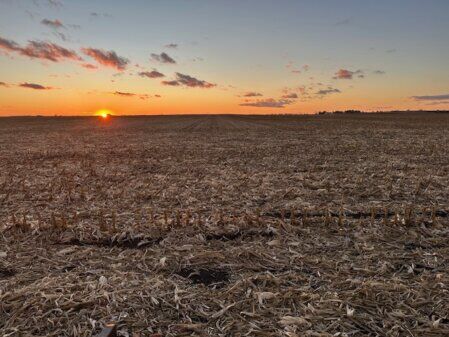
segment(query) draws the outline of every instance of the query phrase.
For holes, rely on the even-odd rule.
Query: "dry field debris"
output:
[[[119,336],[449,336],[449,156],[449,114],[412,114],[337,115],[333,116],[200,116],[112,118],[108,122],[90,118],[9,118],[0,120],[0,336],[90,336],[98,334],[107,323],[116,322]]]

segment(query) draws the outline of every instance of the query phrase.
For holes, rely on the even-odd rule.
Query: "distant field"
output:
[[[111,320],[118,323],[122,335],[147,336],[449,336],[449,113],[380,114],[304,116],[187,116],[113,117],[108,121],[92,118],[0,118],[0,336],[90,336]]]

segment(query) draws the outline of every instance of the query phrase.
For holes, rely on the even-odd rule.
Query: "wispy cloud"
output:
[[[42,5],[50,7],[58,8],[62,8],[63,6],[63,2],[59,0],[33,0],[33,2],[36,6],[40,7]]]
[[[20,51],[22,48],[14,41],[10,40],[0,37],[0,49],[2,49],[8,51],[15,51],[13,52]]]
[[[65,42],[70,40],[69,36],[65,34],[58,31],[55,31],[52,33],[63,41]]]
[[[358,75],[358,77],[363,78],[364,76],[363,71],[361,70],[352,71],[345,69],[339,69],[335,74],[333,78],[336,79],[351,79],[354,77],[352,76]]]
[[[256,92],[248,92],[242,95],[244,97],[252,97],[263,96],[263,94]]]
[[[290,94],[286,94],[282,96],[282,98],[287,99],[297,99],[298,97],[299,96],[295,93],[288,93]]]
[[[81,25],[75,24],[68,24],[67,26],[73,29],[79,30],[80,28],[81,30]]]
[[[449,100],[449,94],[442,94],[440,95],[430,95],[416,96],[412,96],[411,98],[417,101],[436,101]]]
[[[165,76],[164,74],[156,70],[152,70],[154,71],[147,71],[139,72],[138,75],[142,77],[153,78],[160,78]]]
[[[19,84],[19,87],[32,89],[37,90],[51,90],[55,88],[51,87],[45,86],[39,84],[33,83],[28,83],[27,82]]]
[[[323,96],[335,93],[340,93],[342,92],[338,89],[334,88],[329,88],[325,89],[322,89],[316,92],[316,95]]]
[[[175,80],[167,81],[162,81],[162,84],[170,86],[181,86],[203,88],[211,88],[216,86],[216,84],[210,83],[206,81],[198,79],[189,75],[184,74],[176,72],[178,73],[174,74],[176,75],[176,79]]]
[[[63,2],[59,0],[47,0],[47,2],[50,6],[59,8],[62,7],[63,7]]]
[[[177,49],[178,48],[178,44],[172,43],[165,45],[165,48],[173,49]]]
[[[293,61],[289,61],[286,65],[285,67],[292,73],[296,74],[300,74],[301,72],[301,70],[297,69]]]
[[[8,84],[4,82],[1,82],[0,80],[0,86],[4,87],[8,87]]]
[[[180,83],[178,81],[174,80],[169,80],[168,81],[164,81],[160,82],[164,85],[171,86],[180,86]]]
[[[375,70],[374,72],[373,70],[373,74],[381,75],[386,74],[386,72],[382,70]]]
[[[312,97],[309,93],[309,88],[311,91],[312,87],[307,88],[306,86],[302,85],[303,86],[293,87],[286,87],[282,89],[283,96],[282,94],[281,98],[288,99],[296,99],[301,98],[301,101],[306,101],[308,100]]]
[[[115,51],[107,51],[99,49],[91,48],[82,48],[83,53],[93,58],[100,64],[106,67],[114,68],[120,71],[125,70],[129,60],[123,57],[118,56]]]
[[[190,87],[211,88],[217,86],[214,84],[210,83],[203,80],[200,80],[192,76],[180,73],[176,73],[176,80],[182,84],[189,87]]]
[[[240,106],[244,106],[262,108],[283,108],[288,105],[292,104],[296,101],[289,99],[280,99],[268,98],[268,99],[253,101],[255,102],[245,102],[240,104]]]
[[[449,101],[432,101],[434,102],[431,101],[431,102],[425,104],[429,106],[440,105],[449,105]]]
[[[166,53],[164,52],[160,53],[162,54],[156,54],[152,53],[151,55],[151,59],[152,59],[155,61],[166,64],[176,64],[176,61]]]
[[[56,44],[48,42],[36,41],[30,41],[28,45],[20,50],[20,53],[31,58],[35,58],[44,59],[54,62],[58,62],[64,59],[77,60],[77,61],[81,60],[77,53],[71,50],[65,48]]]
[[[52,20],[48,19],[43,19],[40,23],[52,29],[52,34],[60,39],[65,42],[70,40],[70,36],[65,32],[61,32],[62,29],[67,30],[67,28],[74,29],[80,29],[81,27],[80,25],[72,24],[64,25],[61,20],[56,19]]]
[[[111,15],[107,13],[100,13],[96,12],[92,12],[91,11],[90,16],[94,18],[103,17],[111,17]]]
[[[334,26],[339,26],[348,25],[352,23],[353,22],[353,18],[346,18],[344,19],[343,19],[335,23]]]
[[[129,92],[124,92],[116,91],[111,93],[114,95],[124,97],[137,97],[141,99],[146,99],[150,98],[150,95],[146,94],[140,94]]]
[[[40,59],[47,60],[54,62],[58,62],[65,59],[80,61],[81,59],[75,51],[67,49],[63,47],[53,43],[40,41],[31,41],[24,47],[22,47],[14,41],[5,39],[0,37],[0,49],[6,50],[8,52],[14,52],[27,57]]]
[[[289,72],[296,74],[300,74],[303,72],[307,72],[310,68],[311,67],[307,64],[302,65],[300,68],[295,66],[294,62],[293,61],[289,61],[285,67],[291,71]]]
[[[43,19],[41,22],[41,24],[45,25],[54,29],[64,28],[64,26],[62,22],[60,20],[56,19],[55,20]]]
[[[99,68],[95,65],[88,63],[84,63],[80,65],[82,66],[82,67],[87,69],[94,70]]]
[[[123,92],[121,92],[117,91],[112,94],[120,96],[131,97],[136,96],[136,94],[135,93]]]
[[[305,86],[301,86],[296,89],[302,94],[300,95],[308,95],[308,92],[306,87]]]

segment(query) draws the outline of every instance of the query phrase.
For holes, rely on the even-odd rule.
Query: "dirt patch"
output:
[[[73,239],[66,243],[64,243],[65,245],[84,246],[93,246],[107,248],[135,249],[144,249],[157,244],[163,240],[163,238],[150,238],[146,239],[140,238],[131,238],[118,241],[110,238],[104,238],[106,239],[94,240],[85,240]]]
[[[253,238],[253,239],[258,237],[261,238],[261,237],[270,238],[274,237],[274,232],[269,230],[261,231],[255,230],[252,230],[248,231],[240,231],[221,233],[212,233],[208,234],[205,236],[206,240],[210,241],[215,240],[227,242],[225,241],[231,241],[236,240],[242,238],[242,239],[247,238]]]
[[[222,287],[229,282],[230,278],[230,273],[226,270],[222,269],[206,268],[198,268],[198,269],[186,267],[182,269],[175,274],[188,279],[194,284],[202,284],[208,286],[214,286],[218,288]]]
[[[0,279],[4,278],[8,278],[14,276],[16,273],[16,271],[12,269],[6,268],[4,268],[0,267]]]

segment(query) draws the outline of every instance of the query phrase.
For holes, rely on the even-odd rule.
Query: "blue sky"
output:
[[[170,1],[0,0],[0,38],[19,45],[14,51],[0,45],[0,83],[0,114],[53,113],[88,114],[105,107],[121,113],[179,113],[236,112],[241,113],[304,112],[351,108],[368,109],[449,108],[449,99],[429,99],[449,95],[449,1],[436,0],[356,1],[341,0],[293,1],[235,0],[219,1]],[[53,61],[23,52],[29,41],[48,42],[75,52],[78,59],[60,59]],[[83,51],[87,48],[114,53],[128,61],[124,70],[101,64]],[[154,70],[164,74],[164,78],[144,78],[138,74]],[[168,54],[176,63],[159,62],[150,55]],[[40,84],[44,89],[35,89],[22,83]],[[96,69],[85,69],[79,65],[88,63]],[[37,104],[24,104],[22,97]],[[84,104],[78,101],[84,96]]]

